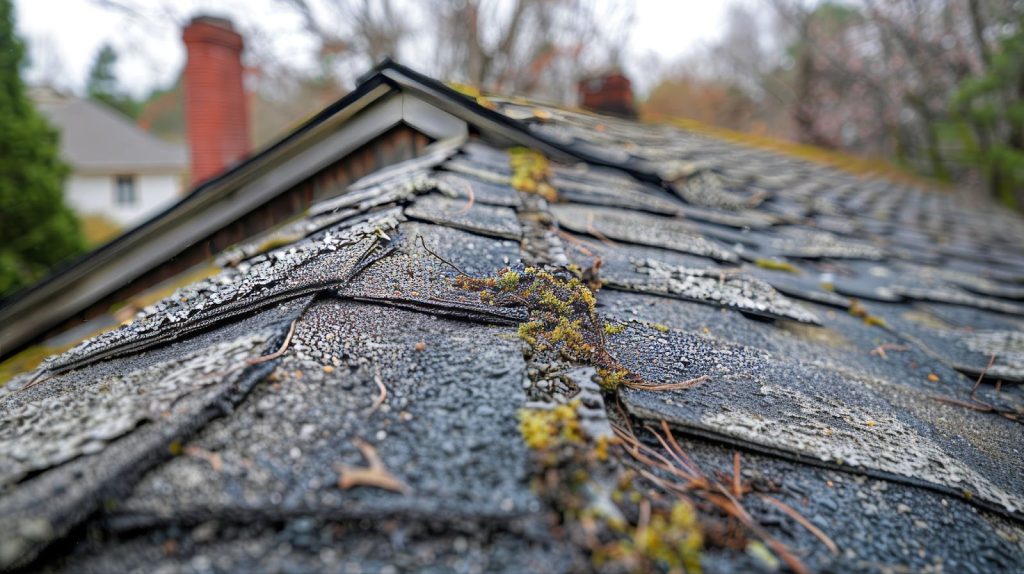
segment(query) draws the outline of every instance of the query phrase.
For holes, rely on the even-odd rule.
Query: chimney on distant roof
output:
[[[243,38],[236,32],[230,20],[207,16],[197,16],[184,28],[182,37],[187,49],[187,61],[184,74],[185,106],[186,121],[191,158],[191,177],[193,182],[198,182],[216,175],[248,153],[250,137],[247,103],[244,92],[241,58]]]
[[[634,98],[630,80],[621,71],[614,71],[602,75],[580,80],[578,86],[580,105],[584,108],[597,112],[635,119],[637,115],[634,103]]]

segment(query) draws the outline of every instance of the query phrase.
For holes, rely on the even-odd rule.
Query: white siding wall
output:
[[[156,212],[177,200],[180,196],[182,179],[180,175],[135,175],[136,202],[132,205],[121,205],[117,204],[116,175],[86,175],[72,174],[65,183],[65,197],[70,207],[81,215],[102,215],[126,228],[141,222]]]

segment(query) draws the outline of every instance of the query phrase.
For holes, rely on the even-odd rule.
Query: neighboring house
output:
[[[343,98],[273,145],[214,175],[165,211],[0,307],[0,353],[72,344],[70,333],[112,326],[0,387],[0,568],[55,572],[588,572],[1019,572],[1024,570],[1024,286],[1024,220],[1017,214],[940,193],[854,175],[766,150],[743,147],[676,128],[497,97],[468,97],[398,64],[384,63]],[[200,33],[212,52],[238,44],[209,27]],[[142,310],[128,323],[114,319],[125,306]]]
[[[163,141],[139,128],[130,119],[100,103],[35,89],[32,95],[37,107],[60,133],[61,154],[72,170],[65,183],[65,198],[70,207],[81,216],[101,216],[125,228],[133,226],[180,199],[184,188],[184,177],[188,169],[188,155],[185,146]]]

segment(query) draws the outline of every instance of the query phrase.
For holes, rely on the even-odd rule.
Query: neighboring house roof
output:
[[[91,174],[134,173],[144,172],[181,173],[187,170],[188,157],[186,148],[182,145],[166,142],[144,131],[122,114],[103,105],[90,100],[52,95],[42,95],[36,91],[35,105],[59,131],[62,157],[71,165],[76,173]]]
[[[89,339],[0,389],[0,566],[80,571],[535,571],[638,570],[653,564],[729,572],[785,567],[815,571],[1020,571],[1024,564],[1024,393],[1024,222],[1018,215],[944,194],[851,176],[829,168],[667,127],[499,98],[469,98],[389,62],[346,98],[276,145],[205,185],[122,241],[159,242],[179,219],[227,217],[230,183],[277,171],[279,187],[297,178],[285,166],[321,166],[303,153],[352,143],[392,124],[370,113],[394,107],[424,127],[458,117],[469,130],[439,140],[423,156],[366,176],[342,195],[313,205],[301,218],[220,254],[221,272],[145,309],[132,323]],[[260,200],[258,187],[232,189],[234,203]],[[350,139],[303,139],[327,125]],[[92,260],[117,261],[118,247],[105,247]],[[697,558],[694,519],[700,522],[705,544]]]

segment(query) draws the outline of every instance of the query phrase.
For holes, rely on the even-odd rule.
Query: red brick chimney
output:
[[[581,106],[592,111],[631,118],[637,117],[634,102],[634,98],[630,80],[618,70],[603,75],[581,80],[578,84]]]
[[[235,30],[230,20],[207,16],[197,16],[184,28],[182,37],[187,49],[187,61],[184,74],[185,112],[191,158],[191,178],[193,182],[200,182],[218,174],[249,152],[250,132],[248,121],[248,107],[244,92],[241,58],[243,39]]]

